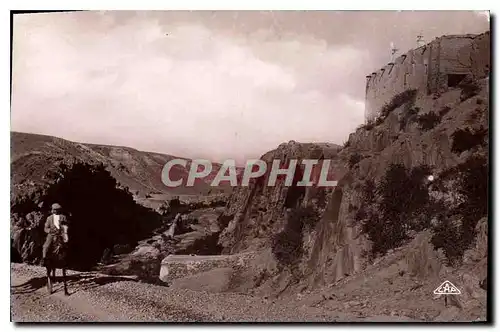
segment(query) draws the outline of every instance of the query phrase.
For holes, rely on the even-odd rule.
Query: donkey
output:
[[[61,225],[60,230],[54,238],[52,244],[47,253],[47,258],[45,262],[46,269],[47,273],[47,287],[49,294],[53,294],[52,283],[53,278],[55,282],[56,272],[56,268],[62,269],[62,273],[64,288],[64,294],[69,295],[67,287],[66,275],[68,248],[69,237],[68,236],[68,225]]]

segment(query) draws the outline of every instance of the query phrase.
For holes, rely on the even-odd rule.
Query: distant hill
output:
[[[232,190],[228,182],[221,182],[221,186],[213,188],[210,184],[220,168],[221,164],[213,163],[211,174],[203,179],[198,179],[193,187],[180,186],[176,188],[170,188],[164,185],[161,180],[161,171],[166,162],[173,159],[183,159],[188,160],[187,168],[177,165],[173,167],[171,175],[172,179],[182,178],[186,181],[190,164],[190,159],[164,154],[141,151],[127,147],[80,143],[50,136],[17,132],[11,132],[11,183],[13,191],[27,186],[31,187],[44,182],[44,177],[48,170],[55,167],[60,163],[70,160],[77,160],[103,163],[112,175],[122,185],[137,195],[158,194],[191,195],[202,195],[228,192]]]

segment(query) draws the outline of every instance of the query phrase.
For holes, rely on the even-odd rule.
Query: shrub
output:
[[[367,123],[364,127],[365,130],[369,131],[375,127],[375,123],[373,122],[371,123]]]
[[[282,267],[288,267],[296,265],[299,261],[303,253],[302,247],[303,243],[302,231],[302,227],[298,227],[298,225],[293,226],[289,221],[285,226],[285,229],[279,233],[273,238],[272,243],[272,252],[275,258]]]
[[[353,153],[355,154],[350,155],[348,162],[349,168],[352,168],[362,160],[362,155],[358,153]]]
[[[477,81],[469,77],[467,77],[458,85],[461,90],[460,101],[464,101],[478,94],[480,90],[480,87]]]
[[[477,146],[481,146],[486,143],[486,138],[489,130],[482,126],[473,132],[468,128],[464,128],[456,130],[452,135],[452,144],[451,151],[458,154],[471,149]]]
[[[407,195],[402,195],[404,189],[412,188],[406,168],[401,164],[391,164],[388,169],[383,180],[382,180],[377,189],[377,194],[381,196],[381,202],[380,211],[385,216],[392,218],[399,218],[399,216],[407,211]]]
[[[363,194],[362,195],[364,201],[369,204],[374,203],[375,199],[376,187],[374,180],[369,179],[368,180],[367,179],[362,187]]]
[[[431,112],[424,114],[417,117],[417,122],[419,126],[419,129],[425,131],[432,129],[441,121],[441,116],[438,115],[432,112]]]
[[[348,208],[348,212],[350,213],[356,210],[357,209],[353,204],[349,203]]]
[[[448,261],[448,263],[453,264],[457,262],[462,256],[466,248],[465,249],[461,240],[461,232],[459,227],[451,222],[449,218],[443,218],[437,225],[433,227],[433,235],[431,239],[431,242],[436,249],[442,249]]]
[[[428,166],[420,166],[409,170],[400,164],[391,164],[384,177],[374,190],[374,182],[368,182],[365,186],[363,194],[364,203],[368,205],[375,201],[376,208],[369,211],[359,210],[356,216],[357,220],[362,221],[362,230],[373,243],[371,255],[383,254],[388,250],[398,247],[408,240],[408,231],[424,229],[428,224],[428,218],[423,218],[421,222],[413,222],[420,216],[425,213],[430,201],[426,185],[423,180],[431,171]],[[379,198],[375,200],[374,191]]]
[[[317,191],[316,195],[315,195],[318,201],[318,207],[322,209],[326,208],[327,202],[327,193],[324,187],[320,187],[316,189],[318,190]]]
[[[366,122],[367,123],[363,125],[359,128],[369,131],[375,127],[375,120],[371,119],[370,119]]]
[[[361,197],[364,204],[358,208],[355,214],[354,219],[358,222],[363,222],[367,219],[372,219],[372,210],[365,207],[367,206],[371,206],[375,205],[376,186],[373,180],[369,179],[361,186]]]
[[[383,106],[380,113],[380,117],[384,119],[393,111],[397,108],[405,104],[409,104],[408,109],[412,107],[416,99],[417,91],[416,89],[410,89],[396,95],[391,99],[391,101]]]
[[[430,226],[430,221],[429,216],[432,211],[440,212],[436,205],[430,198],[427,186],[424,181],[428,175],[432,173],[431,168],[427,165],[420,165],[422,166],[417,166],[411,169],[409,173],[409,184],[412,189],[408,194],[407,199],[408,203],[407,220],[413,224],[409,225],[411,230],[420,231]]]
[[[374,257],[379,254],[383,255],[389,250],[397,247],[405,243],[408,239],[404,225],[402,223],[394,222],[388,222],[383,219],[384,217],[377,214],[372,214],[370,218],[363,223],[362,230],[372,242],[371,257]]]
[[[488,214],[488,160],[483,156],[475,156],[470,157],[462,164],[457,167],[458,173],[458,193],[465,198],[465,202],[458,206],[458,212],[466,219],[478,220]]]
[[[272,251],[274,256],[282,268],[285,267],[293,267],[299,262],[303,252],[303,232],[304,228],[312,229],[317,224],[320,219],[320,215],[318,211],[311,206],[305,207],[298,207],[290,211],[289,217],[287,219],[284,229],[272,239]]]
[[[415,118],[420,110],[420,108],[418,107],[411,107],[409,108],[403,112],[399,122],[400,128],[400,130],[404,130],[406,127],[408,123],[410,123],[413,118]]]
[[[357,222],[362,222],[366,219],[368,218],[368,214],[364,206],[361,206],[356,212],[354,218]]]
[[[448,260],[448,262],[452,264],[458,261],[463,257],[463,253],[470,247],[474,240],[475,236],[475,228],[478,220],[488,215],[488,173],[487,158],[480,156],[471,156],[462,164],[446,172],[448,177],[457,179],[457,191],[464,201],[451,211],[451,218],[442,218],[438,224],[433,227],[433,236],[431,240],[436,249],[442,248]],[[460,223],[453,223],[452,220],[460,220]]]
[[[316,226],[319,221],[321,217],[320,213],[313,207],[309,205],[305,207],[300,207],[296,209],[295,210],[294,222],[300,223],[308,229],[311,230]]]

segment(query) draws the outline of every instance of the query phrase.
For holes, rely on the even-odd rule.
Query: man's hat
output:
[[[52,204],[52,209],[62,209],[61,205],[57,203],[53,203],[55,204]]]

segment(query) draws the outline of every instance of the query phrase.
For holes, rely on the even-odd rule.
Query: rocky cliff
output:
[[[343,148],[328,148],[290,142],[266,154],[262,158],[316,158],[321,154],[334,161],[332,165],[339,182],[333,191],[310,188],[286,187],[281,183],[274,187],[266,187],[258,180],[234,192],[224,214],[228,223],[219,240],[225,253],[233,254],[251,251],[262,253],[251,268],[254,278],[253,291],[278,294],[330,287],[361,278],[373,278],[373,295],[387,277],[392,281],[379,291],[381,296],[390,297],[412,282],[424,282],[426,291],[432,291],[441,278],[453,276],[458,283],[469,287],[468,295],[462,298],[461,308],[485,308],[485,293],[480,290],[479,281],[485,284],[487,252],[485,248],[485,221],[487,217],[489,79],[473,80],[467,78],[461,85],[441,95],[416,96],[409,92],[395,97],[384,109],[381,117],[360,127],[351,135]],[[456,312],[445,312],[442,320],[447,315],[458,316]],[[436,313],[430,311],[425,314],[436,318]],[[303,213],[309,209],[314,213]]]
[[[316,202],[322,209],[326,203],[327,197],[331,192],[331,188],[305,187],[296,186],[297,181],[302,180],[302,175],[300,165],[303,159],[331,159],[335,161],[340,147],[334,144],[322,144],[302,143],[292,142],[280,144],[278,148],[263,155],[260,159],[265,161],[267,165],[266,174],[256,179],[252,179],[248,187],[239,187],[235,188],[222,218],[229,221],[220,238],[220,243],[224,248],[224,253],[233,253],[247,250],[253,250],[269,246],[273,235],[282,228],[286,209],[293,208],[307,203],[314,198],[322,197],[321,202]],[[297,159],[297,167],[292,186],[285,186],[284,177],[279,175],[275,186],[268,186],[269,175],[273,160],[280,160],[282,166],[288,165],[291,159]],[[334,162],[330,164],[329,180],[338,177],[337,172],[340,166]]]

